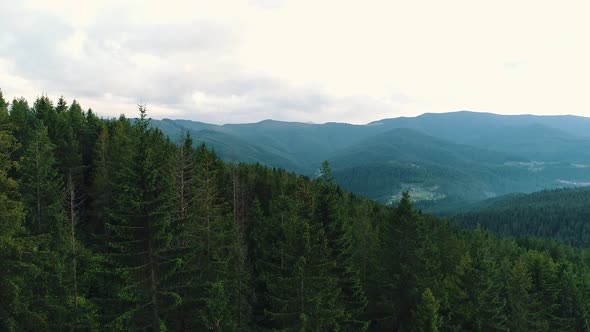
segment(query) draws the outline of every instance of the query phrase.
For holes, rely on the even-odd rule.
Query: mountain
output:
[[[469,227],[474,227],[478,225],[486,229],[505,235],[520,237],[526,237],[531,236],[558,240],[576,246],[588,247],[590,243],[590,187],[542,191],[529,194],[515,194],[499,197],[481,202],[465,207],[466,211],[457,214],[452,219],[456,222]]]
[[[559,130],[575,136],[590,138],[590,118],[569,115],[551,116],[525,115],[504,115],[465,111],[444,113],[428,113],[415,117],[403,117],[379,120],[368,124],[375,126],[382,126],[390,128],[410,128],[429,133],[434,136],[460,143],[468,144],[485,136],[489,137],[502,133],[506,128],[525,127],[535,124]]]
[[[222,159],[232,162],[247,161],[315,176],[323,160],[330,161],[336,180],[345,188],[367,197],[385,202],[398,200],[402,190],[411,190],[416,201],[424,210],[442,212],[449,209],[457,202],[476,201],[513,192],[528,192],[566,186],[575,186],[575,182],[590,182],[590,118],[571,116],[502,115],[462,111],[436,114],[429,113],[414,117],[403,117],[379,120],[365,125],[338,123],[316,124],[267,120],[256,123],[216,125],[193,121],[164,119],[152,122],[174,140],[178,140],[185,132],[190,132],[197,142],[203,142],[215,149]]]
[[[209,129],[205,129],[196,132],[192,137],[195,143],[205,143],[207,146],[220,155],[225,156],[225,159],[231,162],[263,163],[270,165],[282,165],[284,168],[293,170],[302,169],[301,163],[288,153],[280,150],[249,143],[237,136]]]
[[[153,120],[153,125],[159,128],[174,140],[178,140],[184,133],[189,132],[194,138],[200,131],[216,132],[240,139],[242,143],[233,147],[231,151],[226,149],[217,151],[224,160],[231,161],[251,161],[274,167],[278,167],[307,174],[312,174],[328,156],[342,148],[347,147],[375,133],[366,126],[361,126],[339,123],[313,124],[268,120],[250,124],[237,124],[215,125],[192,121],[163,119],[164,120]],[[291,156],[285,160],[277,159],[276,154]],[[260,152],[256,156],[250,153],[253,146]],[[297,161],[295,166],[293,161]]]
[[[343,150],[331,158],[333,165],[337,168],[364,165],[368,162],[406,161],[458,165],[466,166],[475,163],[501,164],[511,160],[519,160],[519,156],[510,155],[463,144],[457,144],[434,137],[412,129],[404,128],[399,128],[375,135]]]
[[[383,201],[397,201],[402,191],[409,190],[417,200],[442,200],[446,203],[456,201],[476,201],[512,191],[531,191],[543,188],[547,181],[539,172],[534,172],[508,164],[512,160],[520,160],[520,156],[450,142],[433,137],[412,129],[400,128],[376,135],[342,151],[331,159],[337,182],[344,188],[371,198]]]

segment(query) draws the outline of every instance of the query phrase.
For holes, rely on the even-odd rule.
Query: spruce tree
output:
[[[16,152],[15,157],[20,158],[23,154],[25,149],[28,147],[33,135],[34,130],[37,126],[38,121],[24,98],[19,98],[12,101],[10,112],[10,122],[14,136],[20,144],[20,148]]]
[[[429,287],[422,293],[421,299],[417,307],[415,317],[416,315],[416,321],[417,323],[415,327],[415,331],[434,332],[438,332],[442,325],[442,318],[439,314],[439,308],[440,306]]]
[[[54,154],[55,146],[50,142],[46,127],[40,124],[35,129],[24,155],[21,171],[22,176],[20,185],[27,213],[26,225],[31,233],[35,236],[36,254],[31,261],[44,272],[37,275],[32,289],[37,295],[38,302],[36,308],[46,313],[47,328],[54,329],[64,326],[73,326],[73,317],[69,311],[73,302],[72,282],[70,277],[72,270],[70,232],[64,211],[65,193],[64,184],[57,170]]]
[[[228,213],[229,205],[224,204],[220,190],[220,179],[221,165],[216,155],[207,149],[205,145],[201,144],[195,153],[195,182],[194,193],[196,201],[195,211],[196,221],[196,231],[200,233],[199,237],[202,244],[202,250],[199,254],[202,263],[201,268],[200,278],[197,282],[204,291],[197,297],[201,303],[197,308],[198,315],[205,327],[212,328],[212,322],[218,321],[221,327],[225,329],[234,328],[238,318],[232,312],[230,303],[223,301],[219,302],[218,296],[232,293],[232,284],[235,280],[232,274],[231,250],[234,243],[234,224],[232,216]],[[224,310],[211,311],[206,308],[211,301],[227,305]],[[235,303],[243,300],[240,298],[234,298]],[[228,315],[216,316],[227,311]],[[222,288],[224,293],[219,292]]]
[[[9,120],[8,106],[8,102],[4,99],[3,94],[1,88],[0,91],[0,130],[6,130],[5,126],[8,124]]]
[[[333,182],[333,178],[328,162],[324,161],[321,168],[319,182],[317,186],[318,191],[316,195],[314,215],[315,219],[323,229],[326,234],[330,255],[330,259],[334,261],[333,268],[330,273],[337,282],[340,289],[340,297],[339,302],[343,304],[343,317],[340,317],[342,329],[362,330],[367,328],[368,324],[362,321],[361,317],[367,304],[367,300],[362,286],[358,269],[353,260],[354,254],[353,231],[352,218],[345,218],[341,204],[343,200],[341,191]]]
[[[462,257],[451,280],[449,291],[454,314],[451,318],[451,325],[469,330],[496,329],[505,328],[506,321],[505,312],[505,301],[502,295],[502,285],[497,264],[492,254],[490,241],[482,231],[479,229],[473,232],[471,240],[471,250]]]
[[[380,276],[378,281],[382,294],[378,305],[381,312],[379,321],[383,328],[404,329],[409,329],[414,321],[413,313],[418,302],[421,294],[418,288],[418,271],[421,266],[419,251],[423,235],[420,231],[423,219],[414,209],[408,193],[404,192],[399,204],[390,214],[388,222],[384,226],[381,244],[381,262],[389,262],[381,267]]]
[[[271,222],[277,226],[282,237],[275,239],[275,247],[269,250],[271,256],[267,264],[267,269],[264,273],[269,304],[266,313],[270,320],[275,322],[275,327],[284,329],[299,330],[331,330],[340,329],[348,324],[344,304],[339,301],[341,297],[341,291],[338,278],[334,276],[335,265],[327,236],[322,223],[314,220],[312,204],[313,197],[304,184],[300,182],[300,186],[294,201],[284,197],[276,208],[280,211]]]
[[[34,294],[30,292],[29,283],[36,270],[27,260],[24,256],[30,245],[25,236],[24,222],[25,212],[16,181],[10,174],[17,165],[13,158],[18,146],[15,138],[8,132],[1,129],[7,122],[5,117],[0,116],[0,155],[0,272],[0,322],[0,329],[9,331],[33,329],[42,326],[42,318],[31,312],[30,307]],[[0,108],[0,114],[7,110]],[[4,102],[0,96],[0,105]]]
[[[38,120],[42,121],[44,125],[48,128],[48,134],[50,138],[53,138],[55,134],[55,128],[54,124],[56,116],[55,108],[52,101],[46,96],[41,96],[36,99],[33,106],[32,110]]]
[[[117,294],[122,303],[118,317],[109,325],[117,329],[149,329],[157,331],[167,328],[163,318],[167,311],[179,303],[180,299],[176,293],[166,290],[165,285],[166,279],[172,275],[178,262],[166,256],[170,240],[169,228],[172,216],[170,209],[173,191],[173,175],[171,165],[171,144],[165,141],[161,132],[150,128],[144,107],[140,106],[141,117],[133,127],[130,148],[122,157],[123,161],[113,176],[115,180],[114,196],[109,218],[108,229],[112,251],[110,256],[116,265],[123,283]]]
[[[60,238],[63,234],[64,225],[62,205],[63,203],[63,182],[55,167],[56,162],[54,155],[55,146],[50,142],[46,127],[42,125],[38,125],[34,130],[33,135],[24,155],[22,168],[20,172],[22,174],[21,185],[24,200],[27,210],[26,224],[31,231],[36,234],[49,233],[54,236],[55,243],[66,243],[66,239]]]
[[[525,263],[521,257],[514,265],[511,270],[508,278],[507,291],[508,327],[510,330],[517,331],[524,331],[533,329],[532,324],[531,310],[530,306],[532,300],[529,293],[532,287],[532,280]]]

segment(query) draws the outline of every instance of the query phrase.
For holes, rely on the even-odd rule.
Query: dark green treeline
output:
[[[42,96],[31,105],[21,98],[8,103],[0,97],[0,330],[15,331],[73,330],[214,331],[393,331],[557,331],[590,330],[590,253],[551,242],[531,241],[519,244],[481,232],[456,230],[445,222],[414,210],[407,195],[394,209],[346,193],[334,184],[328,163],[322,165],[319,178],[312,179],[259,165],[225,164],[211,151],[188,136],[181,142],[172,142],[150,126],[144,106],[138,119],[101,120],[90,110],[84,111],[76,101],[69,104],[62,98],[56,104]]]

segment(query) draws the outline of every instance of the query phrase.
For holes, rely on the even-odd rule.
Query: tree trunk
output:
[[[68,179],[68,185],[67,190],[69,198],[68,201],[69,213],[70,225],[70,229],[72,256],[73,283],[73,293],[74,307],[77,308],[77,260],[75,237],[76,211],[75,212],[76,202],[76,196],[75,187],[72,178],[71,170],[70,168]]]

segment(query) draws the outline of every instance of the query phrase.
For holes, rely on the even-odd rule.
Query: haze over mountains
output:
[[[152,122],[175,141],[188,131],[197,144],[203,142],[214,149],[222,159],[232,162],[253,162],[314,176],[323,160],[328,160],[333,168],[336,181],[345,189],[382,202],[396,201],[402,191],[408,190],[423,209],[442,212],[464,202],[473,202],[513,192],[530,192],[543,189],[578,185],[590,180],[590,118],[575,116],[502,115],[463,111],[438,114],[429,113],[416,117],[404,117],[380,120],[364,125],[337,123],[314,124],[268,120],[257,123],[218,125],[182,120],[164,119]]]

